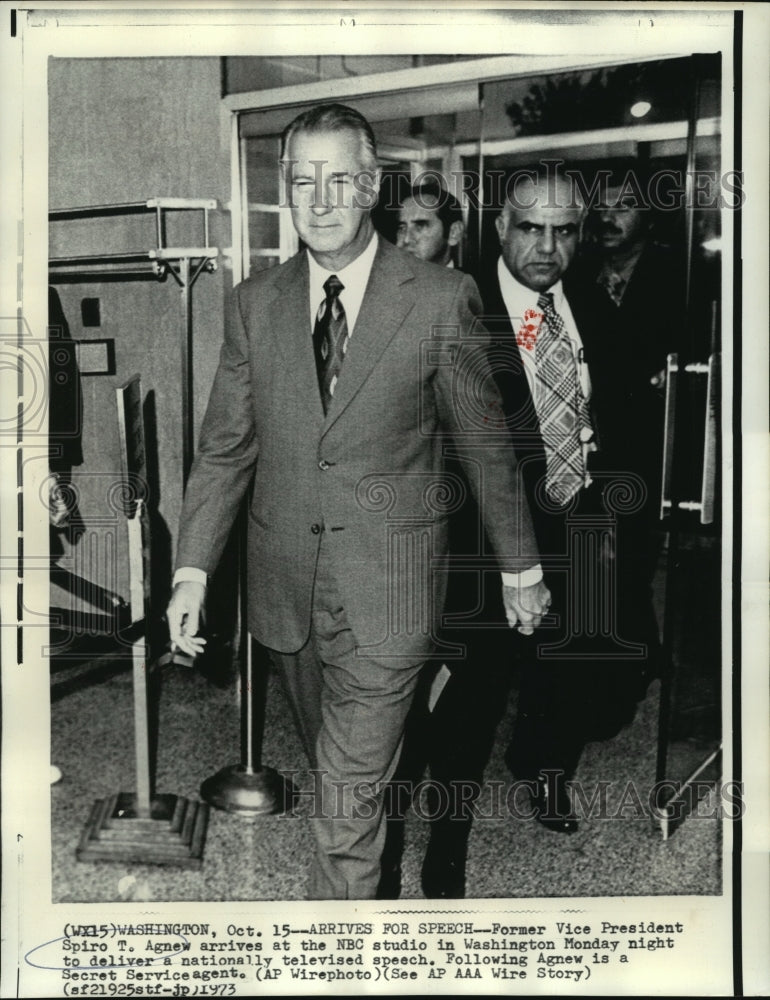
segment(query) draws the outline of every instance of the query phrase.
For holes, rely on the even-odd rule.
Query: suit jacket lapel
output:
[[[511,352],[510,363],[503,367],[497,380],[506,411],[511,417],[515,416],[515,424],[510,428],[519,458],[533,454],[544,460],[543,446],[535,407],[521,354],[507,308],[501,294],[495,268],[493,275],[482,285],[482,300],[484,304],[483,323],[489,332],[493,344],[505,345],[505,350]],[[525,474],[533,470],[532,463],[527,463]]]
[[[414,296],[404,286],[415,277],[408,258],[397,251],[380,236],[378,249],[372,267],[368,283],[344,363],[324,425],[324,433],[332,426],[359,391],[390,342],[414,306]]]
[[[276,280],[278,293],[269,307],[275,346],[284,363],[294,374],[297,390],[297,400],[317,401],[318,418],[323,419],[309,319],[309,271],[306,253],[302,251],[291,260],[286,268],[281,271]]]

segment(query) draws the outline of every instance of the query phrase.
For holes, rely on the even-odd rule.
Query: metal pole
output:
[[[690,323],[694,228],[694,183],[696,163],[696,147],[700,89],[700,76],[698,58],[693,56],[691,60],[692,83],[691,88],[686,147],[685,210],[686,289],[685,298],[685,314],[688,327]]]
[[[694,206],[693,195],[698,113],[700,92],[699,65],[697,57],[691,57],[692,72],[687,131],[685,233],[686,247],[685,331],[680,331],[679,342],[675,345],[678,362],[677,371],[667,370],[667,380],[675,379],[671,389],[673,404],[666,418],[671,421],[667,431],[669,477],[664,467],[664,484],[668,480],[670,488],[670,501],[664,601],[662,647],[662,670],[656,763],[656,782],[666,779],[675,676],[674,649],[676,628],[675,609],[679,596],[680,555],[679,547],[682,453],[681,431],[684,414],[682,392],[677,392],[676,383],[693,351],[693,339],[691,325],[691,300],[694,226]],[[664,823],[661,828],[667,837],[667,829]],[[666,803],[658,803],[658,809],[663,809]]]
[[[272,768],[261,766],[261,756],[267,688],[268,667],[264,650],[259,646],[256,657],[253,641],[247,629],[245,570],[242,558],[240,576],[241,646],[240,650],[241,670],[241,730],[240,735],[241,759],[239,763],[225,766],[202,783],[200,793],[205,802],[225,811],[254,816],[283,812],[290,804],[295,794],[294,785]],[[245,527],[242,531],[242,551],[245,551]]]
[[[193,344],[192,335],[192,289],[190,277],[191,262],[189,257],[182,257],[179,261],[179,279],[181,286],[181,291],[183,314],[183,323],[181,349],[182,383],[182,435],[183,453],[182,457],[183,477],[183,484],[186,485],[193,458],[193,386],[192,353]]]
[[[251,638],[246,631],[243,637],[245,648],[241,652],[242,660],[241,683],[241,728],[242,762],[244,773],[251,775],[254,771],[254,738],[253,727],[254,721],[253,688],[253,654]]]

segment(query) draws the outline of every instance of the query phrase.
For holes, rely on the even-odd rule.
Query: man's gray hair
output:
[[[579,210],[582,218],[586,215],[587,207],[581,184],[576,181],[575,169],[565,169],[561,160],[543,160],[524,168],[518,169],[506,179],[506,195],[502,208],[503,214],[508,214],[514,209],[523,207],[517,201],[516,192],[521,184],[531,183],[533,187],[542,188],[559,185],[569,187],[569,194],[566,203],[560,207],[574,208]]]
[[[339,103],[329,103],[317,105],[301,113],[287,126],[282,135],[281,146],[281,161],[286,162],[288,149],[292,138],[299,132],[319,133],[348,131],[358,135],[361,142],[363,165],[373,170],[377,170],[377,153],[375,137],[371,126],[365,117],[353,108]]]

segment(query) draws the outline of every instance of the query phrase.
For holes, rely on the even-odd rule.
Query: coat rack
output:
[[[49,222],[97,219],[131,215],[152,214],[155,218],[155,245],[140,251],[126,251],[55,257],[48,261],[52,283],[77,283],[91,281],[110,281],[165,280],[169,273],[181,289],[183,320],[180,335],[182,381],[183,481],[187,481],[193,457],[193,375],[192,358],[193,336],[192,311],[192,289],[201,272],[213,272],[217,265],[218,249],[209,245],[209,211],[218,207],[214,199],[163,198],[157,197],[144,201],[51,210],[49,214]],[[165,244],[169,212],[196,212],[202,215],[202,245],[169,247]]]

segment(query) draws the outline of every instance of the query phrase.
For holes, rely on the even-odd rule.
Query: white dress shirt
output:
[[[311,334],[314,328],[318,311],[326,296],[323,285],[331,275],[335,274],[344,287],[338,298],[345,312],[349,337],[352,337],[368,282],[377,249],[378,234],[373,233],[368,245],[358,257],[345,267],[336,271],[329,271],[324,268],[306,250],[309,266],[309,313]]]

